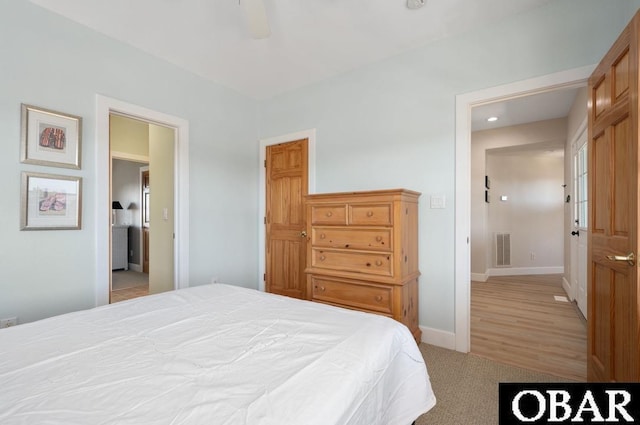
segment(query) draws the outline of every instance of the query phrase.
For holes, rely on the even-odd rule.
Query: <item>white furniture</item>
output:
[[[124,225],[112,225],[112,270],[122,270],[120,269],[128,270],[128,226]]]
[[[31,424],[144,424],[315,425],[408,425],[434,405],[435,400],[423,358],[409,330],[400,323],[387,317],[221,284],[209,284],[134,299],[0,330],[0,383],[0,423],[4,425]]]

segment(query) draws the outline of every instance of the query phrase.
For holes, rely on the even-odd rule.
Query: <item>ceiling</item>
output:
[[[416,10],[407,9],[405,0],[264,0],[271,33],[270,38],[259,40],[251,38],[239,0],[31,0],[31,2],[199,75],[256,99],[265,99],[388,57],[435,40],[458,34],[543,5],[551,0],[427,0],[426,5]]]
[[[549,91],[473,107],[472,112],[472,121],[471,125],[472,131],[486,130],[540,121],[567,117],[575,100],[580,88],[573,86]],[[497,117],[498,121],[492,122],[486,121],[490,117]]]
[[[251,38],[243,8],[237,0],[29,0],[40,6],[206,78],[256,99],[265,99],[394,55],[433,41],[467,31],[542,5],[551,0],[428,0],[422,8],[413,11],[406,7],[406,0],[264,0],[271,31],[270,38],[259,40]],[[568,88],[474,107],[472,111],[472,132],[568,116],[578,89]],[[498,116],[499,120],[491,124],[485,120],[490,116]]]

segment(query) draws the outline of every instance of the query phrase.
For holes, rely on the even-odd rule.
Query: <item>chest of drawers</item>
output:
[[[405,324],[419,342],[421,334],[418,324],[418,280],[420,273],[418,267],[418,203],[419,193],[403,189],[308,195],[306,199],[308,244],[307,251],[307,293],[311,300],[389,316]]]

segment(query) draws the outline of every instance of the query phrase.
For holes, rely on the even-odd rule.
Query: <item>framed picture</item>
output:
[[[22,104],[21,117],[21,162],[33,164],[69,168],[80,169],[82,121],[81,117],[61,113],[29,105]]]
[[[21,201],[21,230],[56,230],[65,229],[76,230],[81,228],[81,191],[82,181],[81,177],[55,175],[42,173],[22,172]]]

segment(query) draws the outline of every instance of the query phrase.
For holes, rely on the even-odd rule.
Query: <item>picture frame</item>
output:
[[[29,172],[22,172],[21,193],[21,215],[20,230],[81,230],[82,182],[81,177]]]
[[[81,169],[81,151],[82,121],[81,117],[21,103],[21,163],[76,169]]]

